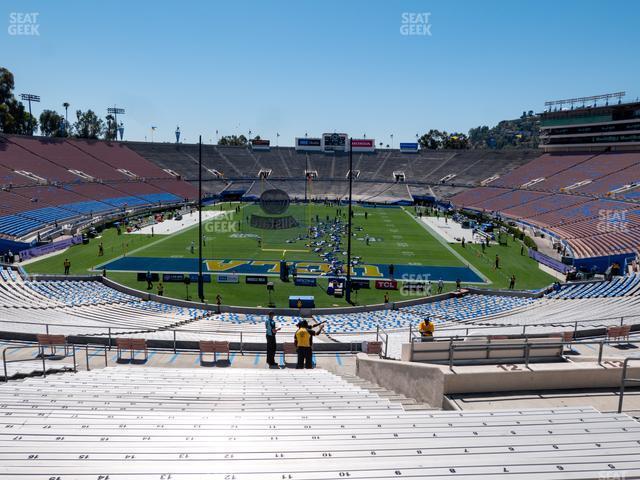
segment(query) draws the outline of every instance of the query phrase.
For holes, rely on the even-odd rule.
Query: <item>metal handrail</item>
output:
[[[4,381],[8,383],[8,374],[7,363],[16,363],[33,360],[32,358],[28,358],[12,360],[7,360],[7,350],[16,350],[37,348],[40,353],[40,356],[42,360],[42,369],[43,377],[46,377],[46,359],[47,355],[45,355],[44,350],[40,345],[36,344],[30,346],[19,346],[5,347],[2,353]],[[66,344],[64,345],[59,345],[64,347],[66,354],[66,349],[70,347],[72,349],[73,367],[74,372],[77,372],[76,353],[76,349],[74,344]]]
[[[514,349],[523,348],[525,364],[528,368],[530,358],[531,350],[548,348],[552,346],[562,345],[563,353],[567,346],[580,345],[598,345],[598,364],[602,365],[603,352],[605,344],[628,342],[624,339],[616,342],[612,342],[607,340],[593,341],[566,341],[561,338],[559,342],[552,340],[557,337],[540,338],[549,342],[538,342],[532,343],[528,337],[523,337],[524,342],[514,342],[518,339],[505,339],[515,341],[512,343],[493,343],[489,340],[485,343],[477,345],[465,345],[464,340],[454,344],[455,338],[450,338],[444,341],[439,340],[428,342],[431,344],[443,344],[444,348],[429,350],[430,353],[435,353],[448,352],[448,361],[450,369],[452,370],[455,351],[486,351],[488,359],[491,351]],[[415,341],[411,342],[409,361],[413,361],[414,355],[414,347]]]
[[[619,392],[619,397],[618,408],[617,413],[622,413],[623,402],[624,398],[625,388],[627,382],[634,383],[640,383],[640,378],[627,378],[627,371],[629,361],[639,360],[640,362],[640,357],[627,357],[624,361],[622,368],[620,389]]]

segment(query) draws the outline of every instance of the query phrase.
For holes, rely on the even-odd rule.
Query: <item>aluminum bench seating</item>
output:
[[[70,478],[83,480],[180,479],[211,480],[228,476],[237,480],[279,479],[307,480],[352,478],[371,479],[396,478],[467,478],[582,479],[623,472],[632,477],[640,473],[640,425],[625,414],[603,414],[591,408],[473,411],[405,411],[401,406],[325,371],[284,371],[229,369],[141,369],[121,366],[69,375],[32,379],[0,389],[0,427],[7,434],[0,436],[0,479]]]
[[[561,360],[563,353],[563,337],[551,337],[549,338],[514,339],[504,339],[500,338],[457,341],[455,340],[443,341],[415,342],[411,344],[403,344],[401,357],[402,361],[409,361],[435,363],[463,363],[474,362],[493,363]]]

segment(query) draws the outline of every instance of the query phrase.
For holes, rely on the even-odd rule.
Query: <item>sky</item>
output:
[[[104,117],[108,106],[124,107],[125,140],[151,140],[151,126],[156,126],[154,141],[175,141],[174,131],[179,124],[184,142],[192,143],[201,134],[205,143],[216,142],[216,135],[246,134],[258,135],[280,145],[293,145],[295,137],[338,131],[388,144],[411,140],[432,128],[463,132],[479,125],[495,125],[499,120],[516,118],[525,110],[543,111],[545,101],[626,90],[628,101],[640,96],[640,1],[543,0],[437,1],[393,0],[243,0],[223,1],[78,0],[1,0],[0,7],[0,65],[14,72],[17,93],[39,94],[42,101],[33,107],[36,115],[44,108],[63,112],[62,102],[70,102],[70,121],[76,109],[92,109]]]

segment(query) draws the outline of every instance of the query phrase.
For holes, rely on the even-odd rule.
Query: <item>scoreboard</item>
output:
[[[343,152],[347,150],[348,137],[347,134],[341,133],[324,133],[322,136],[322,146],[324,151]]]

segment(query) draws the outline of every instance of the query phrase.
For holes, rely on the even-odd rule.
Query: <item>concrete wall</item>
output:
[[[574,362],[560,362],[548,364],[531,364],[531,369],[527,369],[524,365],[490,365],[466,367],[455,367],[453,372],[441,365],[384,360],[359,353],[356,360],[356,374],[366,380],[437,408],[447,407],[442,397],[447,394],[483,393],[529,391],[564,390],[620,387],[622,362],[618,359],[605,359],[601,365],[594,361]],[[640,378],[640,363],[628,368],[627,378]]]
[[[361,353],[356,357],[356,374],[360,377],[383,387],[412,398],[421,403],[425,403],[436,408],[441,408],[443,400],[444,375],[440,368],[433,365],[384,360]]]

